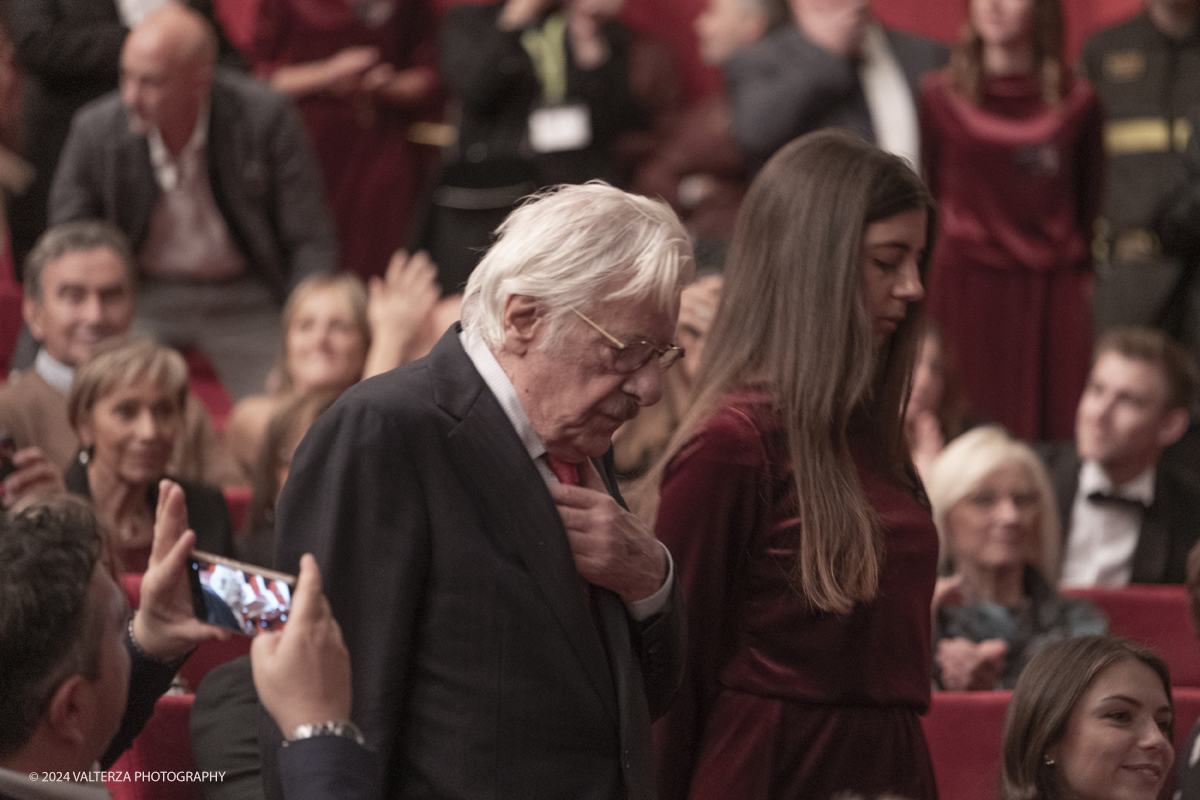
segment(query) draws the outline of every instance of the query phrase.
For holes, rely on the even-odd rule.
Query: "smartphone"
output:
[[[17,450],[15,439],[10,435],[0,430],[0,480],[4,479],[17,470],[13,460]]]
[[[253,636],[260,632],[278,630],[287,620],[297,579],[293,576],[201,551],[193,551],[189,577],[193,606],[197,618],[208,623],[228,628],[245,636]]]

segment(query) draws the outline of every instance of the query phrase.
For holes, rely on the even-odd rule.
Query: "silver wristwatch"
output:
[[[285,747],[294,742],[315,737],[334,736],[351,739],[361,746],[365,746],[365,740],[361,731],[354,723],[347,721],[331,721],[320,724],[305,724],[299,726],[286,736],[283,745]]]

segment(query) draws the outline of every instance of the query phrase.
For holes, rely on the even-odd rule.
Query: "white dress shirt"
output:
[[[558,482],[546,458],[546,449],[528,417],[510,380],[489,348],[477,334],[464,330],[460,335],[460,341],[466,353],[507,416],[546,484]],[[661,612],[669,602],[674,573],[673,562],[669,551],[660,541],[668,566],[668,574],[662,585],[654,594],[640,600],[626,603],[630,615],[636,620],[641,621]]]
[[[173,157],[156,128],[146,135],[151,159],[160,193],[151,217],[148,233],[138,255],[139,264],[147,274],[166,279],[213,281],[238,277],[245,271],[245,260],[238,248],[215,201],[209,180],[206,141],[210,107],[204,103],[191,136],[177,157]]]
[[[37,374],[41,377],[52,387],[65,395],[69,395],[73,379],[74,368],[55,360],[44,348],[39,348],[35,358],[34,367]]]
[[[1074,501],[1061,582],[1063,588],[1118,588],[1128,584],[1132,573],[1132,562],[1140,534],[1144,511],[1131,504],[1089,500],[1088,495],[1098,492],[1136,501],[1148,508],[1153,502],[1156,471],[1153,465],[1135,478],[1115,487],[1096,461],[1086,461],[1081,468],[1078,490]]]
[[[914,170],[920,170],[920,132],[916,109],[916,102],[903,70],[889,47],[884,29],[877,21],[866,27],[859,70],[859,76],[870,115],[877,143],[880,148],[905,159]]]

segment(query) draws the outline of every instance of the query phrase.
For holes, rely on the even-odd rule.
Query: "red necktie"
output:
[[[546,458],[548,465],[553,473],[563,485],[580,486],[579,471],[579,465],[566,462],[547,453]]]

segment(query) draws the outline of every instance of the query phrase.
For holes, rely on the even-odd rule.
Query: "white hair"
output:
[[[468,279],[462,302],[461,319],[463,330],[480,337],[495,352],[504,344],[503,315],[508,296],[523,295],[539,299],[548,315],[543,346],[551,350],[561,344],[565,321],[574,309],[586,312],[600,305],[620,300],[637,302],[652,299],[665,311],[676,314],[681,290],[694,278],[694,262],[690,240],[680,220],[665,203],[627,193],[597,180],[583,185],[558,186],[533,196],[510,214],[497,231],[499,238]]]
[[[940,544],[939,563],[944,566],[953,562],[953,552],[947,518],[949,509],[972,493],[996,470],[1014,464],[1025,466],[1038,497],[1039,523],[1038,540],[1026,559],[1052,584],[1056,584],[1060,543],[1060,522],[1053,489],[1041,460],[1028,445],[1012,438],[999,426],[989,425],[973,429],[956,438],[940,453],[932,466],[925,487],[931,504]]]

